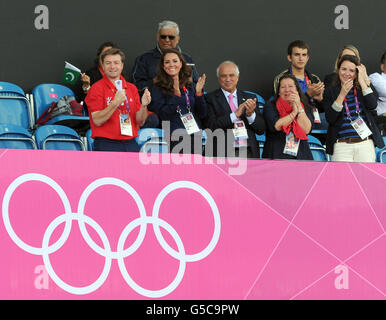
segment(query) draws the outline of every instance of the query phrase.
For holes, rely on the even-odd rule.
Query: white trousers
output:
[[[374,144],[372,139],[371,139],[360,142],[354,143],[338,142],[334,144],[334,149],[333,154],[331,159],[332,161],[353,162],[376,162],[376,157]]]

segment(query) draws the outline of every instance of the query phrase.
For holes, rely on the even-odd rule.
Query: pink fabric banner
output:
[[[2,217],[0,225],[0,247],[2,254],[0,269],[0,299],[198,299],[202,300],[285,299],[384,299],[386,291],[386,243],[385,234],[386,216],[385,184],[386,166],[381,164],[361,164],[279,161],[248,161],[243,175],[230,175],[231,164],[209,164],[196,155],[192,164],[178,164],[172,157],[168,164],[145,164],[138,154],[50,151],[0,150],[1,173],[0,190]]]

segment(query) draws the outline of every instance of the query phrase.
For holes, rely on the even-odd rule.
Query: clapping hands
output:
[[[316,83],[310,84],[308,89],[307,94],[311,97],[319,101],[320,101],[323,99],[323,95],[325,87],[324,83],[323,82],[320,82]]]
[[[256,108],[257,104],[257,99],[255,98],[253,99],[247,99],[246,101],[239,105],[238,109],[236,110],[235,114],[237,118],[240,118],[244,112],[245,111],[247,117],[251,117],[254,112]]]
[[[298,92],[293,90],[288,99],[288,103],[293,107],[294,111],[298,109],[301,105],[300,97]]]
[[[206,80],[206,76],[204,73],[198,80],[196,86],[196,92],[197,94],[201,94],[203,91],[203,89],[205,85]]]
[[[141,100],[141,104],[146,107],[147,106],[151,103],[151,95],[148,89],[149,88],[146,88],[142,96]]]

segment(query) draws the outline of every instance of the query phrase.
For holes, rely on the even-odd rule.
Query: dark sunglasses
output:
[[[171,39],[169,40],[173,40],[177,37],[173,35],[160,35],[160,38],[164,40],[167,38]]]

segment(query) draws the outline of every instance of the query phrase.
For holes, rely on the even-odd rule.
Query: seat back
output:
[[[263,111],[263,108],[265,104],[265,99],[263,97],[256,93],[251,91],[243,91],[245,92],[256,96],[257,100],[257,105],[259,109],[259,110],[262,114]]]
[[[326,152],[324,148],[314,147],[310,147],[313,158],[316,161],[328,161],[328,156],[327,158]]]
[[[263,148],[264,150],[264,145],[266,140],[266,136],[265,133],[261,135],[255,134],[257,142],[258,142],[259,146],[260,158],[262,158]]]
[[[308,144],[311,146],[319,147],[323,147],[323,145],[319,139],[312,135],[308,135],[307,138],[308,136]]]
[[[377,147],[375,149],[376,157],[376,161],[382,163],[386,163],[386,136],[384,136],[382,137],[385,144],[385,147],[381,148],[381,149]]]
[[[152,153],[168,153],[168,146],[164,139],[164,133],[162,129],[156,128],[145,128],[138,131],[138,136],[136,140],[140,148],[141,152]]]
[[[78,134],[74,129],[65,126],[57,125],[45,125],[36,129],[35,133],[35,137],[38,148],[44,150],[63,150],[84,151],[85,149],[84,144]]]
[[[167,153],[169,152],[169,148],[167,143],[164,141],[159,141],[157,142],[153,141],[149,141],[142,145],[140,152],[151,153]]]
[[[312,130],[312,134],[319,134],[326,135],[327,133],[328,127],[328,123],[325,117],[325,113],[323,112],[324,113],[319,113],[321,123],[314,123],[313,126]]]
[[[7,82],[0,82],[0,123],[7,124],[16,125],[26,129],[32,129],[32,116],[29,101],[26,96],[23,90],[18,86],[14,84]]]
[[[315,161],[328,161],[328,159],[325,148],[319,139],[311,135],[308,135],[308,143],[310,147],[311,151],[311,152]]]
[[[382,149],[378,152],[377,153],[377,162],[384,163],[386,163],[386,148]]]
[[[36,144],[32,136],[28,130],[19,126],[14,125],[10,124],[0,124],[0,148],[9,149],[37,149]]]
[[[87,143],[87,150],[89,151],[93,151],[94,145],[94,139],[90,136],[92,136],[92,132],[90,128],[89,130],[87,130],[85,135]]]
[[[58,102],[58,100],[64,96],[76,96],[71,89],[65,86],[58,84],[40,84],[33,89],[34,113],[35,121],[37,121],[43,112],[48,109],[49,106],[54,102]]]

